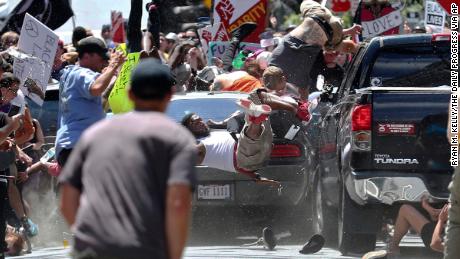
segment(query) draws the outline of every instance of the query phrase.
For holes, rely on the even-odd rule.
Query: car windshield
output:
[[[374,65],[365,85],[373,86],[396,87],[435,87],[445,85],[450,85],[450,48],[446,45],[441,46],[424,46],[405,48],[400,47],[383,49],[379,54],[375,61]]]
[[[193,99],[179,99],[173,100],[169,106],[167,111],[167,115],[174,119],[175,121],[180,122],[184,115],[192,112],[198,114],[206,122],[209,118],[215,121],[221,121],[229,117],[233,113],[237,110],[241,110],[239,106],[236,103],[236,98],[195,98]]]

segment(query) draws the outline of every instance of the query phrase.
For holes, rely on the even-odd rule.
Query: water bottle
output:
[[[40,159],[41,162],[44,163],[48,162],[51,159],[55,156],[55,148],[53,147],[49,149]]]

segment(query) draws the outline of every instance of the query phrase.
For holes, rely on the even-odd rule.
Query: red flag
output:
[[[351,6],[351,2],[348,0],[332,0],[332,8],[331,8],[333,12],[345,12],[349,10],[350,10]]]
[[[442,6],[445,11],[451,15],[452,13],[452,8],[455,3],[457,11],[458,14],[458,8],[460,5],[460,0],[437,0],[440,5]]]
[[[123,17],[121,12],[114,11],[113,10],[111,14],[111,18],[113,37],[113,42],[118,43],[124,43],[125,41],[125,33]]]

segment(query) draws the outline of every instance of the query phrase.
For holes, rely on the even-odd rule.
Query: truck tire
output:
[[[375,249],[377,233],[361,233],[356,231],[356,223],[360,220],[366,220],[361,210],[370,210],[367,208],[356,204],[350,197],[344,186],[342,185],[341,197],[338,216],[338,249],[343,255],[347,255],[348,253],[361,254],[371,251]]]
[[[316,174],[317,176],[314,182],[314,187],[312,191],[311,207],[312,219],[312,229],[315,234],[321,234],[325,239],[328,245],[328,246],[337,247],[337,224],[338,226],[337,218],[337,209],[330,206],[326,203],[323,194],[323,187],[320,180],[320,176]]]

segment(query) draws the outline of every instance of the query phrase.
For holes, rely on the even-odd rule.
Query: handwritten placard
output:
[[[397,27],[402,24],[403,20],[402,19],[400,10],[397,10],[374,20],[370,21],[362,21],[362,24],[363,30],[362,34],[364,38],[368,38],[372,37],[377,36],[393,28]]]
[[[125,113],[133,110],[133,104],[128,96],[128,88],[132,71],[137,64],[139,63],[140,53],[130,53],[127,55],[127,59],[125,63],[124,63],[117,79],[109,97],[109,102],[111,109],[114,114]]]
[[[433,33],[439,33],[443,32],[444,28],[445,18],[445,13],[441,6],[436,2],[428,1],[426,1],[425,12],[425,25],[431,28]]]
[[[221,59],[226,50],[230,45],[230,42],[210,42],[208,52],[207,51],[208,63],[211,64],[211,59],[213,57],[217,57]],[[239,47],[238,52],[242,50],[249,50],[254,52],[257,50],[261,49],[260,44],[251,43],[243,42],[242,44],[241,42]]]
[[[21,59],[15,58],[13,69],[16,76],[21,79],[21,89],[25,95],[40,106],[43,104],[44,94],[48,85],[57,48],[59,38],[53,31],[32,16],[27,13],[25,16],[18,44],[18,48],[20,51],[36,58],[25,57]],[[26,87],[24,83],[28,80],[33,80],[38,87]],[[26,84],[30,86],[34,84]]]

